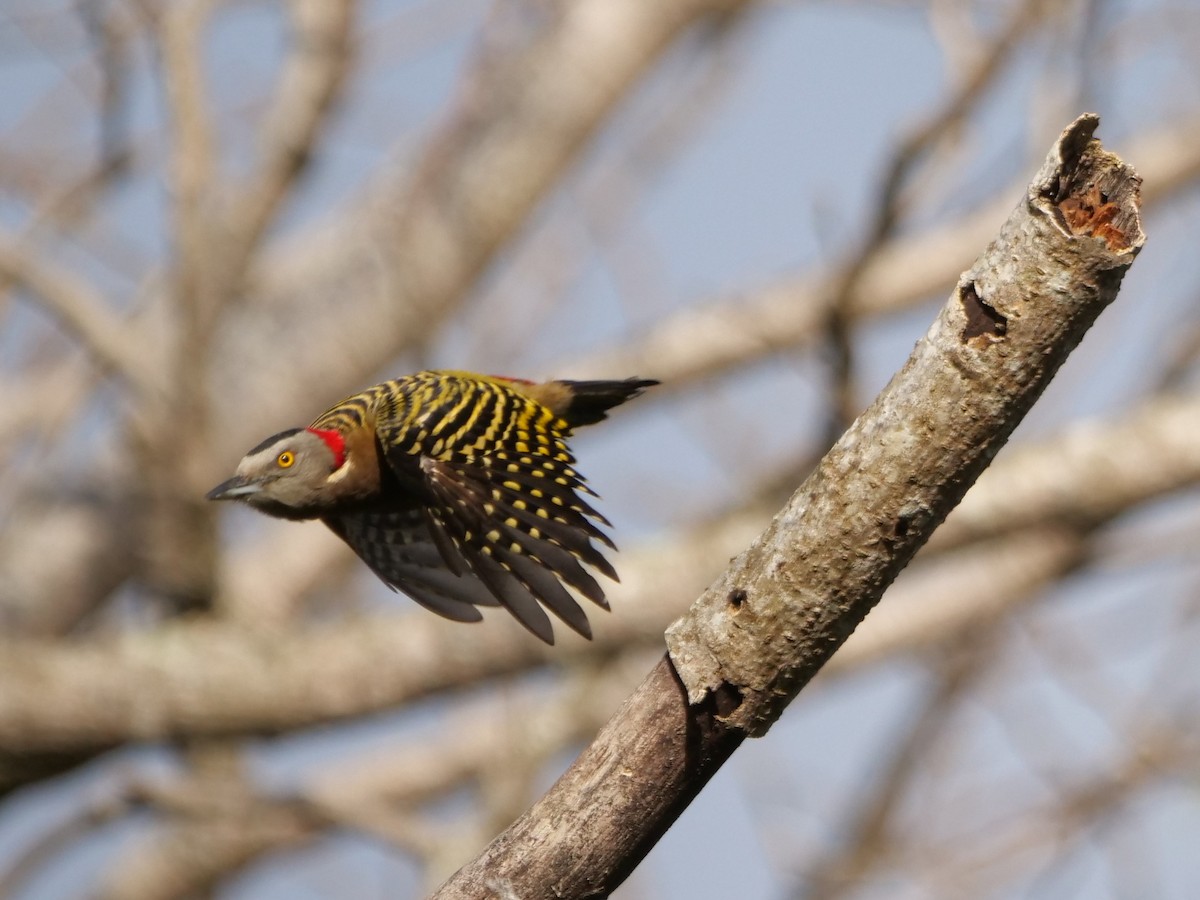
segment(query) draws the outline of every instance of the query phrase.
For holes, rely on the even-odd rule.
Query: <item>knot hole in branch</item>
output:
[[[971,342],[975,339],[982,338],[988,343],[998,340],[1007,333],[1007,318],[985,302],[980,296],[973,281],[959,287],[959,296],[967,320],[962,335],[963,342]]]

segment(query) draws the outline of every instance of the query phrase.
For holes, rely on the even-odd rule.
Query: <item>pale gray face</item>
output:
[[[320,437],[305,429],[292,429],[269,438],[250,451],[240,462],[233,477],[212,490],[206,497],[211,500],[230,499],[242,501],[268,514],[286,518],[309,518],[319,516],[323,505],[324,489],[337,464],[333,451]]]

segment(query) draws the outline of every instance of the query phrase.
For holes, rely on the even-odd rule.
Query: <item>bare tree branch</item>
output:
[[[1137,214],[1139,177],[1091,138],[1098,118],[1084,115],[1065,130],[1001,234],[960,281],[958,289],[902,371],[842,438],[767,530],[667,633],[670,652],[545,797],[439,890],[438,897],[605,895],[622,881],[746,735],[761,735],[874,605],[888,585],[983,470],[1102,310],[1115,298],[1121,279],[1143,241]]]
[[[930,550],[941,551],[1003,533],[1023,530],[1036,524],[1063,523],[1076,528],[1091,528],[1128,508],[1130,497],[1143,502],[1200,481],[1200,449],[1195,438],[1200,427],[1200,403],[1190,396],[1165,396],[1147,402],[1121,420],[1104,424],[1094,421],[1072,425],[1053,441],[1052,452],[1037,452],[1032,445],[1013,449],[1000,473],[984,475],[970,493],[970,501],[957,508],[930,543]]]
[[[665,383],[657,397],[784,351],[812,344],[822,335],[827,307],[822,299],[834,295],[852,257],[829,268],[685,309],[656,322],[653,327],[614,346],[556,363],[549,370],[592,375],[617,371],[651,371]],[[845,303],[844,313],[852,324],[905,310],[950,287],[981,244],[985,244],[1004,220],[1022,186],[1011,185],[960,218],[924,231],[899,235],[877,247],[865,262]],[[1147,207],[1171,199],[1178,190],[1200,177],[1200,120],[1190,120],[1129,141],[1128,156],[1147,161],[1138,168],[1145,173],[1144,203]]]
[[[288,198],[293,184],[306,167],[346,77],[352,58],[352,31],[357,4],[351,0],[298,0],[289,4],[293,31],[289,56],[285,62],[276,94],[272,99],[262,131],[262,157],[257,169],[232,197],[232,250],[244,259],[235,269],[242,273],[281,204]]]
[[[7,234],[0,234],[0,276],[25,288],[71,333],[75,335],[101,366],[109,368],[130,381],[139,394],[152,394],[152,372],[148,370],[129,331],[100,295],[86,282],[38,255],[35,248]]]
[[[399,353],[418,345],[453,313],[499,248],[513,236],[580,153],[599,126],[671,43],[696,25],[737,12],[746,0],[674,0],[647,5],[636,0],[586,0],[557,7],[525,42],[500,54],[484,55],[467,75],[458,108],[403,177],[372,186],[367,215],[357,208],[351,219],[315,236],[321,246],[310,249],[287,242],[263,260],[258,286],[264,302],[248,312],[228,334],[233,393],[247,400],[246,421],[262,420],[253,405],[269,398],[272,416],[308,414],[314,396],[324,395],[332,385],[363,385]],[[240,343],[237,336],[258,334],[253,316],[271,316],[277,297],[312,310],[302,329],[287,321],[271,323],[290,352],[284,360],[264,361],[256,341]],[[237,430],[228,436],[239,445],[254,436]],[[302,371],[289,365],[295,357],[307,360]],[[288,365],[289,378],[279,378],[280,365]]]
[[[851,375],[853,366],[851,328],[855,310],[853,302],[860,280],[872,260],[900,225],[904,210],[903,193],[913,171],[949,133],[960,127],[981,96],[993,85],[1020,43],[1021,37],[1043,19],[1052,5],[1035,0],[1026,0],[1014,9],[998,35],[984,51],[973,57],[968,73],[938,108],[899,142],[886,168],[872,220],[868,225],[860,246],[842,267],[821,305],[825,310],[825,327],[832,359],[834,411],[827,443],[833,443],[858,412],[859,406]]]
[[[422,859],[430,872],[445,876],[484,845],[497,826],[481,817],[474,827],[438,828],[436,816],[420,812],[419,807],[465,788],[478,791],[497,770],[511,776],[518,755],[540,760],[591,737],[623,699],[645,668],[644,654],[631,654],[629,658],[582,675],[552,692],[524,689],[517,695],[463,705],[430,739],[394,743],[328,765],[296,790],[290,799],[257,798],[277,815],[291,808],[298,826],[310,827],[312,836],[338,826],[362,831]],[[223,832],[196,829],[197,821],[182,821],[167,827],[179,828],[175,837],[154,836],[129,850],[141,874],[136,880],[137,892],[127,891],[123,898],[168,896],[209,887],[216,878],[227,879],[255,858],[290,847],[297,836],[286,830],[256,835],[250,847],[228,840]],[[206,860],[204,867],[172,865],[177,848],[191,845],[193,858]],[[221,818],[218,809],[205,813],[193,803],[190,808],[193,816]],[[184,784],[184,794],[196,794],[195,789]],[[179,810],[177,803],[163,808]]]
[[[936,682],[916,712],[905,724],[905,732],[897,742],[898,750],[892,756],[887,767],[865,791],[857,809],[852,811],[846,843],[803,873],[805,889],[795,894],[808,900],[835,900],[862,883],[873,866],[886,864],[889,858],[892,818],[913,778],[928,758],[930,749],[940,737],[962,698],[978,680],[994,654],[996,635],[974,633],[931,664]]]
[[[499,619],[473,631],[424,615],[376,614],[301,630],[279,631],[280,623],[253,629],[237,623],[181,622],[151,632],[63,646],[41,641],[9,641],[0,651],[0,747],[17,754],[45,752],[59,745],[96,749],[126,740],[283,730],[368,713],[484,679],[524,671],[551,661],[541,646]],[[1193,437],[1200,425],[1200,403],[1194,398],[1162,398],[1123,419],[1085,423],[1045,442],[1014,448],[986,473],[933,538],[927,551],[978,542],[978,550],[954,556],[941,571],[915,567],[831,665],[833,669],[877,658],[967,626],[1028,596],[1030,591],[1071,568],[1084,552],[1079,534],[1141,502],[1200,482],[1200,462]],[[602,655],[633,644],[653,645],[668,622],[682,611],[688,593],[701,590],[712,576],[712,561],[728,557],[754,537],[769,513],[755,508],[624,554],[622,588],[614,594],[615,615],[598,620],[594,644],[567,641],[555,648],[554,659]],[[310,583],[311,573],[337,571],[325,548],[350,556],[315,526],[295,536],[283,569],[264,568],[244,604],[263,604],[274,590],[288,592],[288,577]],[[35,552],[21,556],[34,562],[45,557]]]

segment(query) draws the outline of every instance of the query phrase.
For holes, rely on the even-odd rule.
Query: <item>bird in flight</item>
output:
[[[455,371],[426,371],[378,384],[338,403],[305,428],[293,428],[269,437],[245,454],[232,477],[209,492],[208,500],[239,500],[266,514],[284,519],[321,519],[387,584],[438,614],[457,621],[480,621],[480,606],[503,606],[543,642],[554,643],[553,629],[546,608],[583,637],[592,637],[586,614],[564,584],[607,610],[604,592],[585,565],[616,581],[616,571],[593,542],[616,548],[596,523],[611,524],[583,498],[591,494],[565,441],[575,428],[604,420],[609,410],[659,383],[648,379],[536,382]]]

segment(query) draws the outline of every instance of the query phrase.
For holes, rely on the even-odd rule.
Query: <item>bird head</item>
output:
[[[265,440],[247,453],[240,462],[233,477],[220,484],[205,496],[210,500],[240,500],[270,515],[287,518],[307,518],[317,516],[326,496],[329,478],[345,464],[345,446],[341,435],[335,431],[296,428],[281,432]]]

